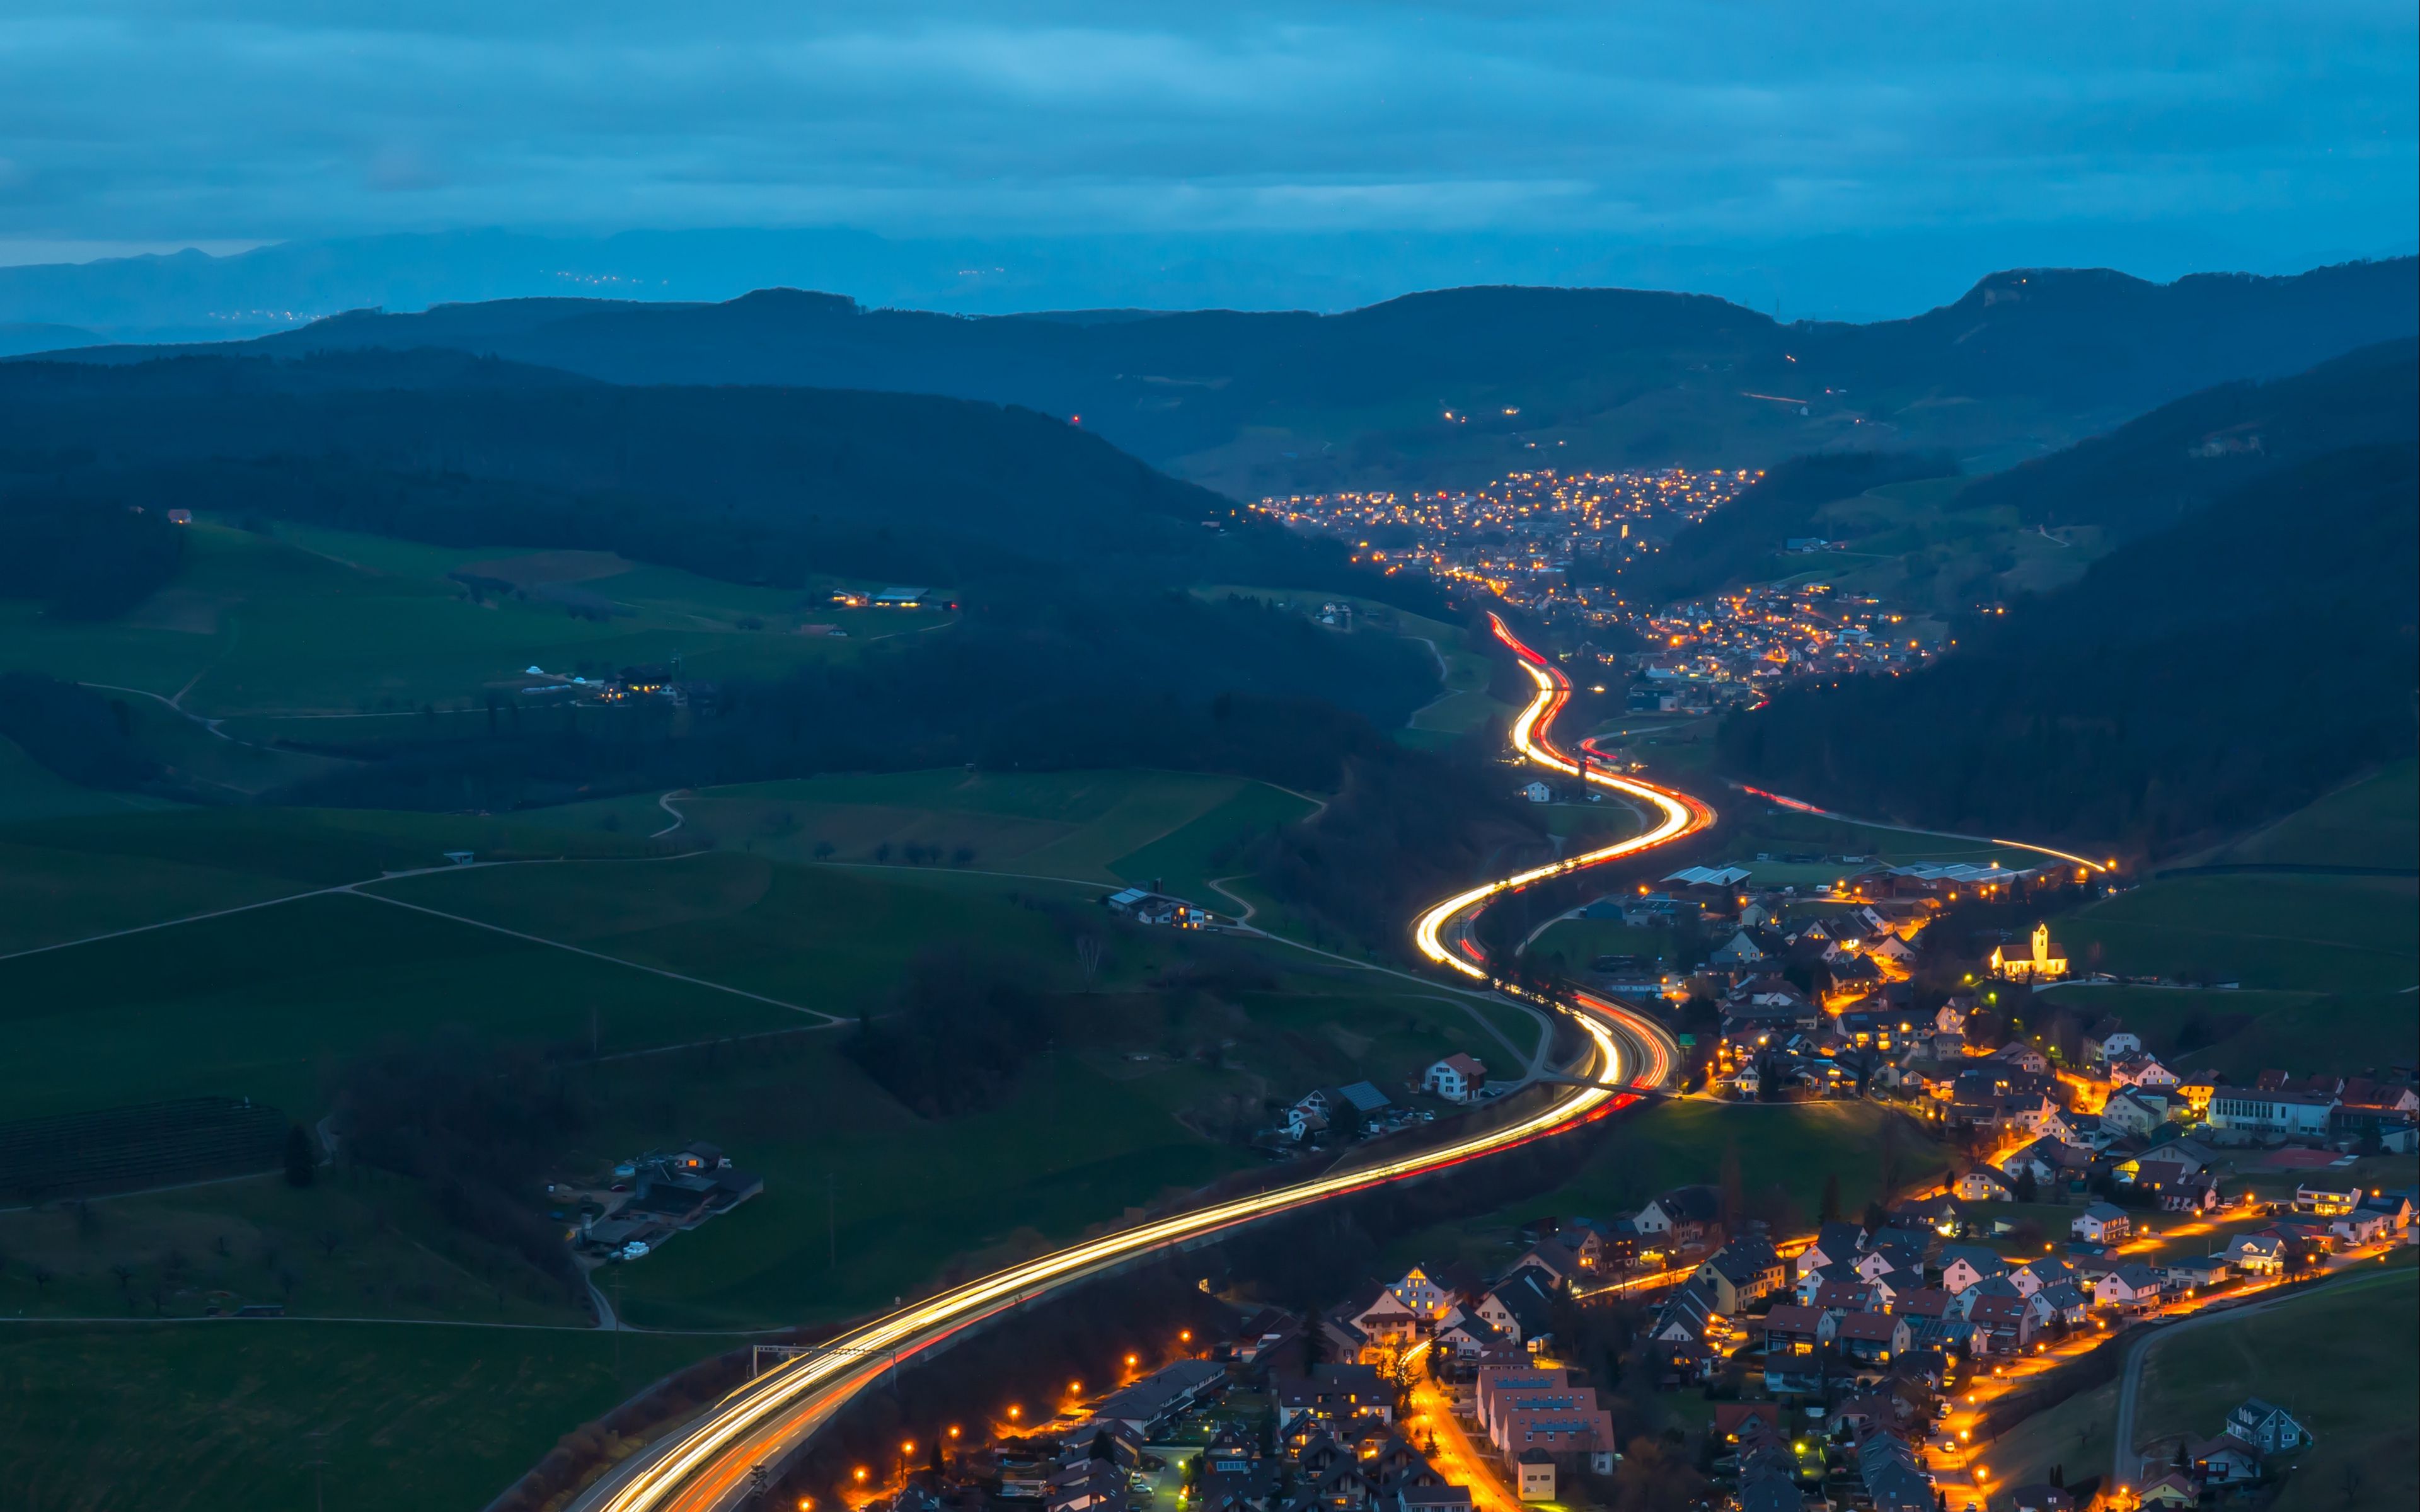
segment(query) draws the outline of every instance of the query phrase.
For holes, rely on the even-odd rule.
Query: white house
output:
[[[2109,1065],[2109,1080],[2116,1085],[2149,1088],[2173,1088],[2181,1080],[2154,1057],[2145,1054],[2137,1054],[2114,1060]]]
[[[1424,1074],[1423,1088],[1449,1102],[1466,1103],[1483,1089],[1487,1078],[1484,1065],[1467,1054],[1456,1052],[1432,1064]]]
[[[2228,1263],[2238,1270],[2253,1275],[2275,1275],[2283,1271],[2286,1252],[2286,1241],[2282,1235],[2270,1231],[2242,1234],[2233,1239],[2223,1253]]]
[[[2231,1412],[2225,1424],[2224,1432],[2268,1455],[2291,1451],[2313,1443],[2310,1432],[2284,1409],[2258,1397],[2250,1397]]]
[[[2073,1236],[2088,1242],[2106,1245],[2122,1242],[2131,1232],[2131,1218],[2125,1211],[2106,1202],[2095,1202],[2071,1222]]]
[[[1960,1245],[1946,1247],[1941,1259],[1941,1286],[1954,1297],[1990,1277],[2007,1275],[2009,1268],[2004,1258],[1990,1250],[1978,1246]]]
[[[1953,1189],[1955,1196],[1964,1201],[2012,1201],[2014,1194],[2009,1181],[2000,1172],[1990,1166],[1978,1165],[1959,1176]]]
[[[1766,952],[1759,947],[1746,932],[1741,930],[1729,941],[1711,954],[1708,961],[1711,965],[1723,966],[1747,964],[1766,959]]]
[[[1544,781],[1533,780],[1525,785],[1522,792],[1530,802],[1542,804],[1552,802],[1554,795],[1553,791]]]
[[[2232,1142],[2296,1137],[2318,1137],[2325,1135],[2336,1099],[2323,1095],[2286,1091],[2262,1091],[2249,1088],[2221,1088],[2212,1096],[2206,1118],[2213,1133]]]
[[[2147,1265],[2133,1262],[2098,1277],[2092,1285],[2095,1304],[2104,1307],[2118,1307],[2155,1304],[2162,1294],[2164,1284],[2162,1276]]]
[[[1444,1318],[1454,1304],[1454,1292],[1428,1267],[1415,1265],[1400,1279],[1388,1286],[1388,1290],[1397,1299],[1424,1319],[1435,1320]]]

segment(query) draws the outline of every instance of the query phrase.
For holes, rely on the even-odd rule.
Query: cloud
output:
[[[15,169],[0,181],[0,239],[281,239],[484,224],[611,231],[628,226],[847,224],[904,235],[1476,230],[1722,242],[2020,224],[2146,226],[2218,216],[2249,218],[2272,254],[2405,241],[2415,215],[2415,18],[2409,0],[2276,6],[2206,0],[2000,8],[1671,0],[1659,6],[971,4],[780,8],[751,4],[323,5],[303,0],[220,0],[206,15],[164,0],[21,0],[0,23],[0,133]]]

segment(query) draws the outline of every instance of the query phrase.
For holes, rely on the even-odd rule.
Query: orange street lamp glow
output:
[[[953,1425],[947,1430],[948,1436],[954,1440],[960,1436],[961,1430],[959,1427]]]
[[[1134,1367],[1138,1363],[1138,1356],[1132,1353],[1125,1355],[1125,1365],[1130,1368]]]
[[[1189,1329],[1181,1331],[1180,1335],[1180,1341],[1189,1343],[1191,1338],[1191,1334]]]
[[[1013,1420],[1017,1419],[1021,1413],[1021,1410],[1018,1406],[1013,1405],[1008,1408],[1007,1412],[1008,1417]]]
[[[867,1468],[860,1466],[855,1468],[853,1474],[856,1481],[861,1483],[866,1480],[868,1473]]]

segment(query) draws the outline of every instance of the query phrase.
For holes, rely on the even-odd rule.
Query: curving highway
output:
[[[1388,1182],[1419,1177],[1571,1129],[1637,1101],[1624,1088],[1653,1088],[1668,1077],[1677,1050],[1666,1030],[1619,1004],[1581,995],[1564,1007],[1588,1041],[1588,1058],[1576,1082],[1552,1103],[1505,1126],[1386,1162],[1150,1222],[1019,1264],[901,1308],[762,1375],[615,1471],[576,1501],[581,1512],[718,1512],[745,1504],[754,1466],[778,1464],[896,1362],[941,1348],[957,1335],[1017,1306],[1150,1255],[1204,1242],[1244,1225]],[[1713,823],[1713,811],[1692,797],[1572,761],[1551,743],[1551,725],[1569,696],[1568,679],[1491,616],[1497,637],[1519,657],[1536,684],[1536,697],[1512,724],[1512,741],[1529,761],[1621,793],[1661,817],[1648,831],[1622,842],[1508,877],[1444,901],[1414,922],[1414,940],[1424,958],[1502,991],[1469,941],[1468,923],[1490,900],[1513,889],[1668,843]]]

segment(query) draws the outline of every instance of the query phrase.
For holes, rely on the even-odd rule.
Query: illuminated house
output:
[[[1995,947],[1988,964],[1993,974],[2006,979],[2030,980],[2055,980],[2068,975],[2069,963],[2066,957],[2053,954],[2054,948],[2046,922],[2039,922],[2031,935],[2031,958],[2008,956],[2002,947]]]

